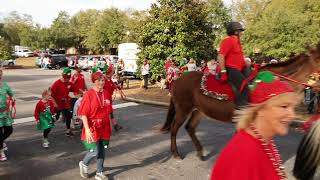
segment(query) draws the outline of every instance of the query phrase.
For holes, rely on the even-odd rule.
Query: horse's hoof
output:
[[[198,158],[202,161],[204,161],[203,151],[198,151],[197,154]]]
[[[182,160],[182,157],[178,154],[173,154],[173,158],[177,160]]]

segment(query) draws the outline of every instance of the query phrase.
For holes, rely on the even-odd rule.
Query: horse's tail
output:
[[[172,122],[173,122],[175,114],[176,113],[174,104],[172,98],[170,100],[170,104],[168,109],[167,118],[165,123],[161,129],[162,132],[166,132],[170,131]]]
[[[293,171],[294,176],[298,179],[305,180],[307,180],[312,179],[316,171],[317,167],[320,162],[320,121],[316,121],[311,127],[309,131],[305,134],[302,140],[299,145],[297,153]]]

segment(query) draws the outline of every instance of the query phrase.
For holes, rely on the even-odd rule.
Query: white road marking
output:
[[[113,109],[119,109],[132,106],[135,106],[140,105],[138,103],[130,102],[126,103],[124,103],[113,105]],[[33,116],[31,117],[21,118],[13,120],[16,121],[12,124],[16,125],[14,124],[20,124],[30,122],[35,121],[34,117]]]

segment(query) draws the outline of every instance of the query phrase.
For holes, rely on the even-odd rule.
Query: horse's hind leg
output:
[[[200,142],[196,136],[195,131],[195,130],[199,123],[201,119],[201,115],[199,111],[196,110],[192,112],[192,114],[185,127],[194,144],[197,151],[197,155],[202,161],[203,159],[203,148]]]
[[[176,142],[176,136],[179,129],[186,119],[190,112],[187,111],[187,112],[177,108],[176,111],[176,115],[175,120],[172,125],[171,130],[171,152],[174,157],[174,158],[181,159],[182,159],[179,153],[178,152]]]

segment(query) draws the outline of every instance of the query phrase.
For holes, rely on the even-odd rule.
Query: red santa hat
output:
[[[280,81],[280,79],[276,76],[275,76],[270,72],[264,71],[258,73],[252,85],[249,85],[250,91],[249,95],[250,103],[254,104],[258,104],[263,102],[273,97],[281,94],[290,92],[294,92],[293,88],[286,82],[284,81]]]
[[[99,72],[97,68],[93,68],[95,69],[92,69],[91,79],[93,83],[98,79],[102,78],[103,76],[103,75],[100,71]]]

